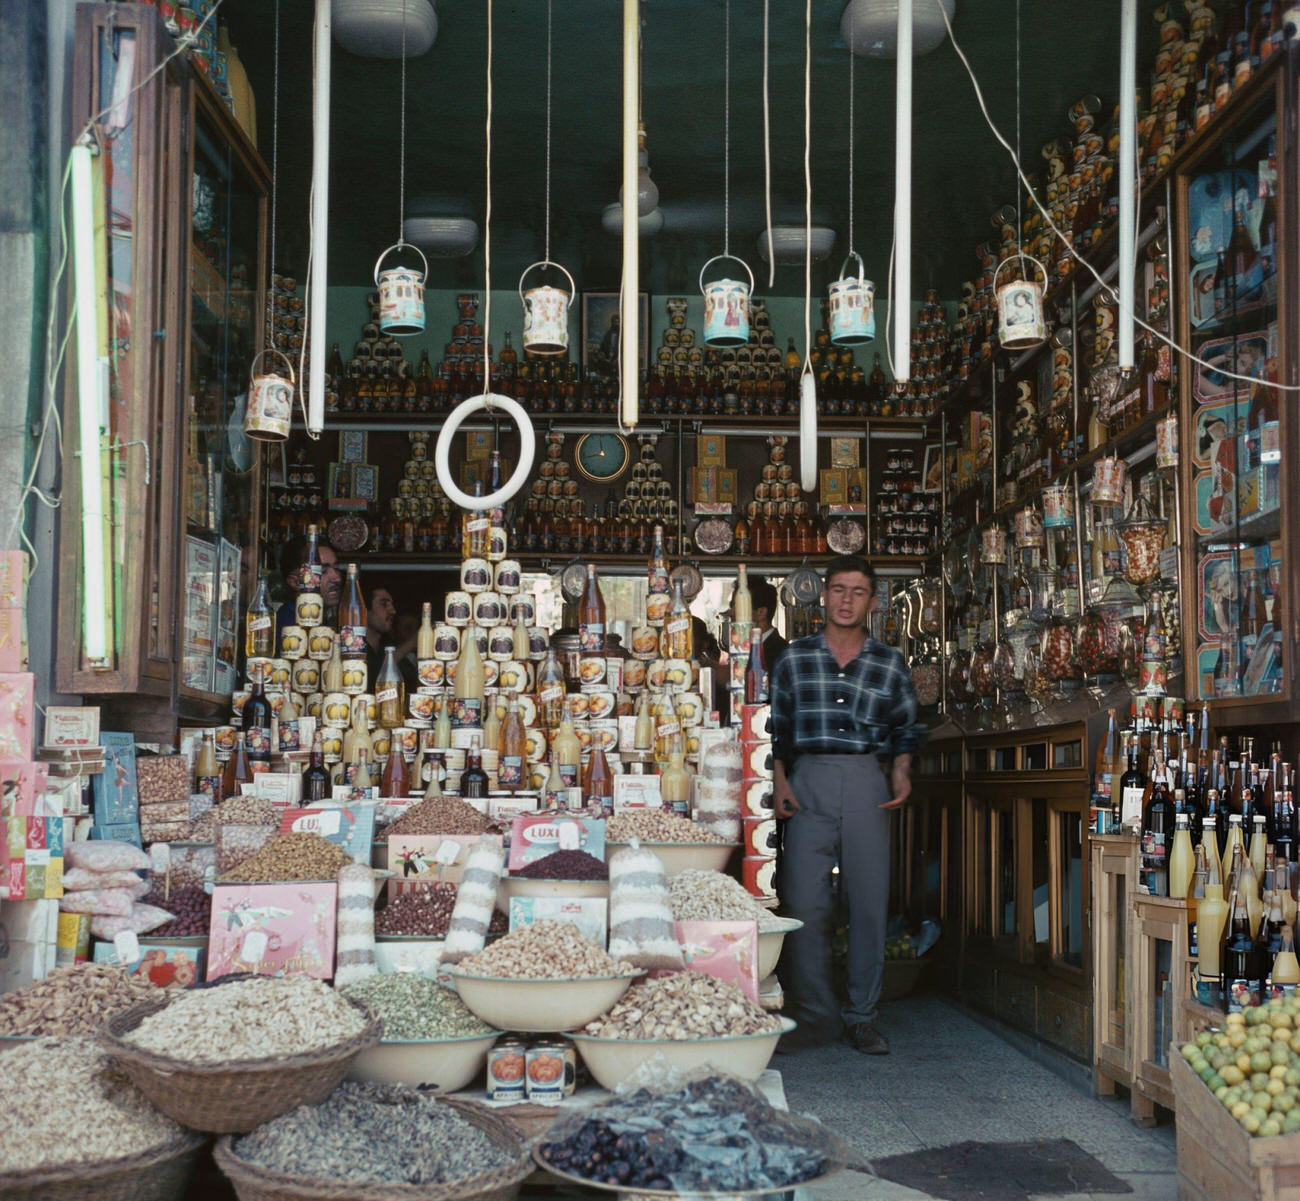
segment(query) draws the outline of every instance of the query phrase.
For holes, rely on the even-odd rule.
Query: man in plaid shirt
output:
[[[820,633],[792,642],[780,657],[771,682],[775,815],[786,820],[779,888],[784,911],[806,924],[786,938],[781,977],[788,996],[787,1010],[800,1027],[783,1041],[782,1049],[790,1050],[831,1041],[843,1030],[852,1047],[866,1054],[888,1054],[889,1043],[875,1025],[883,971],[889,886],[890,850],[889,810],[901,806],[910,794],[911,754],[925,743],[925,729],[917,723],[917,704],[909,672],[899,652],[868,636],[867,621],[877,602],[874,569],[858,556],[841,556],[827,565],[823,598],[827,624]],[[837,867],[849,910],[848,1002],[838,1005],[831,977],[832,870]]]

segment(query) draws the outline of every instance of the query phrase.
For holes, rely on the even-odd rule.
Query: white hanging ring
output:
[[[501,394],[486,393],[467,398],[446,417],[439,433],[435,449],[435,466],[437,478],[448,498],[460,508],[478,511],[502,506],[521,489],[532,471],[536,447],[534,427],[528,414],[515,399]],[[518,427],[521,443],[518,465],[504,485],[496,492],[478,497],[467,494],[454,483],[449,463],[449,453],[452,439],[462,423],[473,414],[487,407],[499,408],[512,417]]]
[[[816,381],[813,372],[809,370],[802,375],[800,383],[800,414],[799,419],[801,486],[803,491],[811,492],[817,487],[817,430]]]

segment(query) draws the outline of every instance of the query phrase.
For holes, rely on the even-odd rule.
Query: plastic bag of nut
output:
[[[170,802],[188,802],[190,791],[190,773],[187,759],[181,755],[142,755],[136,758],[139,800],[142,805]]]

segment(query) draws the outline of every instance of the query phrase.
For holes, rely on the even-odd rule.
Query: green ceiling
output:
[[[663,232],[643,244],[643,284],[658,294],[693,291],[704,259],[722,250],[724,0],[644,0],[644,106],[652,168],[666,220]],[[552,255],[571,269],[581,290],[616,287],[621,243],[601,229],[601,209],[618,196],[621,135],[621,6],[613,0],[554,0]],[[1011,161],[992,139],[951,42],[915,62],[914,285],[952,296],[973,270],[973,247],[988,234],[991,212],[1015,198]],[[395,241],[398,224],[399,65],[396,61],[358,58],[335,46],[330,259],[331,284],[364,284],[380,251]],[[408,64],[407,201],[431,192],[460,198],[481,218],[483,208],[486,5],[479,0],[437,0],[440,29],[432,50]],[[527,264],[542,257],[544,202],[545,0],[495,3],[493,275],[496,286],[510,286]],[[1027,170],[1034,171],[1044,142],[1066,132],[1065,108],[1080,95],[1096,91],[1110,106],[1116,91],[1120,0],[1021,0],[1022,147]],[[812,158],[814,215],[839,234],[830,263],[814,266],[819,291],[847,251],[849,55],[838,33],[843,0],[813,0]],[[757,237],[763,227],[762,2],[732,0],[731,246],[758,270]],[[303,274],[310,152],[311,18],[309,0],[281,0],[280,270]],[[856,64],[856,243],[883,294],[889,255],[893,190],[894,62],[859,59]],[[780,216],[803,220],[803,3],[771,0],[772,198]],[[1016,0],[958,0],[954,25],[1000,127],[1014,140]],[[269,163],[271,150],[273,12],[271,0],[227,0],[221,9],[257,93],[260,146]],[[482,244],[475,256],[432,263],[431,287],[482,288]],[[802,268],[781,268],[775,293],[803,294]],[[1143,3],[1141,65],[1149,64],[1156,28]]]

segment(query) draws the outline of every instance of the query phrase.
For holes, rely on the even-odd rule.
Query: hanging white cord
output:
[[[484,385],[482,393],[468,398],[457,405],[443,421],[434,449],[434,462],[436,477],[450,500],[459,507],[467,510],[481,511],[502,506],[521,489],[531,473],[535,457],[536,441],[535,429],[528,414],[515,398],[490,392],[490,327],[491,285],[490,264],[492,129],[493,0],[487,0],[487,51],[485,125],[485,173],[486,191],[484,231],[485,283],[486,301],[484,309]],[[494,418],[497,411],[503,412],[514,420],[519,431],[520,443],[519,461],[511,476],[496,492],[476,497],[466,493],[456,484],[450,465],[451,444],[462,422],[481,409]]]
[[[765,166],[765,202],[766,218],[765,235],[768,245],[769,277],[769,290],[775,286],[775,257],[772,238],[771,141],[769,84],[770,64],[769,30],[770,20],[770,0],[764,0],[763,69],[764,162]]]
[[[275,278],[277,262],[278,204],[278,153],[279,131],[280,26],[280,0],[275,0],[274,8],[272,138],[270,240],[269,272],[271,280]],[[269,322],[265,340],[271,341],[273,323]]]
[[[998,142],[1012,158],[1019,179],[1048,226],[1067,251],[1095,280],[1100,290],[1111,303],[1118,303],[1118,291],[1103,279],[1099,271],[1075,249],[1071,241],[1056,224],[1033,190],[1021,166],[1014,149],[1000,131],[990,115],[978,80],[966,55],[957,42],[945,7],[941,3],[936,7],[942,15],[954,48],[970,79],[978,104],[987,124]],[[1172,338],[1135,315],[1135,324],[1150,333],[1183,359],[1215,372],[1224,378],[1256,385],[1263,385],[1280,392],[1300,392],[1300,385],[1290,385],[1230,371],[1218,364],[1210,363],[1180,345]]]
[[[399,174],[399,225],[397,239],[399,245],[404,242],[405,157],[406,151],[406,86],[407,64],[407,0],[402,0],[401,45],[400,90]]]
[[[724,43],[724,230],[724,257],[730,258],[729,231],[730,159],[730,108],[731,86],[731,0],[725,0],[724,7],[725,28]]]
[[[1015,11],[1015,96],[1016,130],[1015,155],[1018,164],[1021,158],[1022,134],[1022,51],[1021,28],[1021,0],[1016,0]],[[1016,206],[1016,241],[1017,251],[1020,261],[1020,271],[1024,271],[1023,221],[1022,210],[1022,189],[1017,179],[1015,188]]]
[[[553,9],[552,0],[547,0],[546,71],[545,140],[545,176],[544,261],[550,263],[551,191],[552,103],[552,29]]]
[[[804,316],[805,349],[804,366],[800,381],[800,482],[802,490],[810,493],[817,485],[817,435],[816,380],[811,364],[811,267],[812,263],[811,240],[812,179],[811,174],[811,48],[812,0],[805,1],[804,151],[805,199],[805,293]]]
[[[849,97],[849,156],[848,189],[849,229],[848,247],[850,256],[855,252],[854,224],[854,183],[855,173],[854,169],[855,137],[855,56],[850,46]]]

